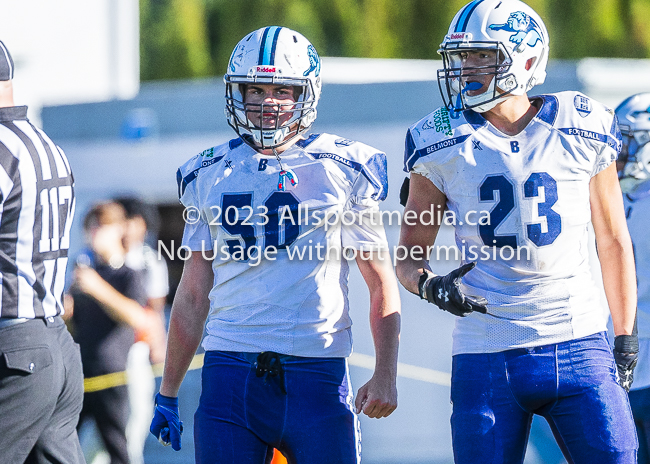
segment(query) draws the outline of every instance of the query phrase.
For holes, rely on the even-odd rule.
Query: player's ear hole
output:
[[[535,62],[537,58],[538,57],[533,57],[528,60],[527,61],[525,67],[526,71],[530,70]]]

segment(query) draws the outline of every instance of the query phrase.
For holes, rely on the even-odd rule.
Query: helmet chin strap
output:
[[[494,100],[472,108],[475,111],[479,113],[483,113],[488,111],[492,109],[498,104],[512,97],[512,95],[507,95]]]
[[[511,94],[507,94],[501,96],[494,100],[477,106],[471,109],[479,113],[483,113],[493,109],[496,105],[516,96]]]
[[[271,130],[266,130],[258,128],[250,129],[249,130],[253,139],[258,146],[263,149],[267,148],[271,146],[280,144],[288,135],[290,131],[290,127],[282,127],[282,128]]]
[[[482,113],[488,111],[498,104],[503,99],[499,98],[499,99],[472,107],[471,109],[479,113]],[[462,94],[466,94],[468,92],[478,90],[484,85],[478,82],[468,82],[462,90]],[[472,97],[468,95],[465,96],[467,102],[471,105],[471,100],[481,96],[483,94]],[[457,103],[457,108],[461,108],[461,96],[459,93]],[[489,89],[486,91],[490,91]]]

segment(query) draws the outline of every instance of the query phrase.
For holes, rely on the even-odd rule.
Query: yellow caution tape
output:
[[[84,379],[84,391],[87,393],[103,390],[110,388],[127,385],[128,381],[127,371],[122,371]],[[202,353],[194,356],[191,362],[188,370],[194,370],[199,369],[203,366],[204,354]],[[158,363],[151,366],[155,377],[161,377],[163,372],[164,363]]]
[[[398,377],[407,378],[444,386],[450,386],[451,382],[451,378],[450,374],[435,370],[406,364],[402,363],[398,363]],[[126,371],[122,371],[84,379],[84,392],[89,393],[125,385],[129,382]],[[374,369],[375,365],[375,358],[371,356],[355,353],[348,358],[350,365],[369,369]],[[203,365],[204,357],[203,353],[194,356],[187,371],[200,369]],[[152,366],[153,371],[156,378],[162,376],[164,363],[159,363]]]
[[[84,379],[84,392],[89,393],[119,386],[126,385],[128,381],[126,372],[115,372],[117,373],[112,373]]]

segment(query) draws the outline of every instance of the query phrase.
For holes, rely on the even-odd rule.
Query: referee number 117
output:
[[[74,203],[71,185],[62,186],[42,189],[40,193],[41,219],[41,236],[39,242],[39,252],[47,252],[68,249],[70,244],[70,231],[74,208]]]

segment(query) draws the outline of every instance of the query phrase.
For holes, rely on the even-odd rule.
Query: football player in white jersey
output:
[[[550,41],[542,19],[529,6],[517,0],[475,0],[458,11],[439,50],[445,68],[439,71],[440,89],[446,104],[409,128],[406,141],[405,170],[410,172],[410,191],[405,214],[445,210],[455,223],[455,237],[462,266],[444,277],[435,275],[426,259],[415,253],[397,263],[398,278],[408,290],[458,317],[453,334],[452,388],[452,435],[455,463],[523,463],[533,413],[545,417],[569,463],[635,463],[637,442],[626,392],[638,349],[634,328],[636,293],[633,251],[627,228],[614,160],[620,148],[620,133],[612,110],[575,91],[529,98],[526,92],[544,81]],[[606,337],[606,317],[602,315],[587,261],[589,219],[593,224],[607,297],[616,336],[614,357]],[[427,215],[413,226],[402,224],[400,243],[413,251],[433,247],[440,224],[426,225]]]
[[[373,216],[387,193],[386,154],[369,146],[329,134],[304,135],[314,120],[321,90],[320,59],[314,47],[300,33],[276,25],[256,30],[242,39],[232,53],[226,75],[226,115],[238,138],[206,150],[185,163],[178,171],[179,195],[188,215],[182,244],[191,250],[172,308],[166,363],[151,432],[165,442],[181,448],[177,392],[202,336],[207,316],[202,394],[194,423],[196,463],[265,463],[276,447],[293,463],[355,463],[360,461],[358,418],[354,409],[376,418],[388,416],[397,406],[396,375],[400,312],[397,282],[391,267],[384,229]],[[376,369],[370,381],[359,389],[353,408],[347,361],[352,345],[347,293],[348,269],[347,256],[354,256],[370,291],[370,321],[376,349]]]
[[[630,96],[617,107],[616,112],[622,134],[623,143],[621,153],[617,162],[621,186],[624,196],[624,203],[627,223],[634,246],[637,279],[638,305],[639,360],[634,375],[634,383],[628,393],[639,441],[638,463],[650,464],[650,235],[648,231],[650,227],[650,92]]]

